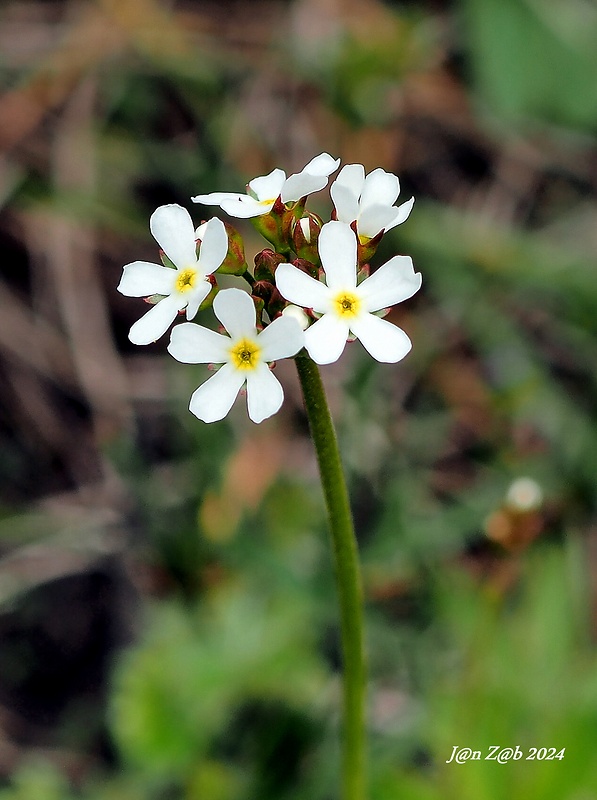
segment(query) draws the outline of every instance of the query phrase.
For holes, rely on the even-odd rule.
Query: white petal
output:
[[[331,173],[337,169],[340,163],[340,159],[335,159],[330,155],[325,152],[315,157],[303,168],[302,172],[307,172],[313,175],[322,175],[328,177]]]
[[[223,210],[231,216],[238,218],[249,218],[269,213],[274,205],[273,201],[269,203],[265,204],[247,195],[241,195],[234,199],[223,200],[220,205]]]
[[[159,207],[152,215],[150,219],[150,230],[164,252],[177,267],[184,268],[196,265],[195,237],[194,226],[188,211],[177,204],[172,204]]]
[[[352,229],[345,223],[338,221],[332,221],[323,225],[318,240],[318,248],[321,260],[326,276],[327,285],[332,289],[347,289],[356,287],[357,246],[356,236]]]
[[[371,238],[375,236],[394,220],[396,210],[393,206],[381,205],[371,205],[363,210],[358,220],[358,231],[359,235]]]
[[[316,175],[303,171],[303,172],[292,175],[286,180],[282,188],[281,197],[284,203],[296,201],[307,195],[322,189],[327,185],[328,181],[327,175]]]
[[[256,313],[255,306],[251,297],[247,292],[237,288],[229,288],[219,292],[214,299],[213,308],[215,314],[234,340],[248,336],[256,336]]]
[[[184,301],[181,301],[179,295],[171,295],[161,300],[155,305],[130,328],[129,335],[129,340],[135,344],[142,345],[148,344],[155,341],[163,335],[176,317],[178,312],[184,305]]]
[[[285,172],[280,169],[275,169],[267,175],[258,177],[249,182],[249,189],[253,192],[259,201],[268,200],[274,200],[280,195],[286,176]]]
[[[330,306],[330,291],[326,285],[308,275],[294,266],[286,263],[278,265],[275,275],[276,285],[280,293],[285,299],[302,307],[312,309],[320,313],[326,312]]]
[[[340,165],[340,159],[333,159],[328,153],[322,153],[307,164],[300,173],[292,174],[284,183],[281,189],[281,197],[283,202],[294,202],[307,195],[322,189],[327,185],[329,175]]]
[[[349,164],[344,166],[333,183],[346,187],[357,199],[360,198],[365,179],[365,171],[363,166],[359,164]]]
[[[247,372],[247,406],[250,419],[255,423],[259,423],[276,413],[281,407],[283,400],[283,391],[282,386],[265,363],[260,363],[255,370]]]
[[[405,357],[412,347],[410,339],[404,331],[386,320],[370,314],[362,314],[351,326],[351,330],[374,359],[386,363],[394,363]]]
[[[370,205],[383,205],[392,206],[395,202],[399,194],[400,186],[397,176],[382,169],[378,168],[369,173],[365,180],[361,196],[361,206],[363,210]]]
[[[175,326],[172,331],[168,351],[174,358],[181,362],[193,364],[203,363],[224,364],[228,358],[228,352],[231,342],[230,338],[195,323],[186,322]]]
[[[132,297],[145,297],[155,294],[170,294],[176,279],[177,272],[173,269],[148,262],[138,261],[125,266],[121,280],[117,288],[122,294]]]
[[[227,363],[222,366],[219,370],[195,391],[191,397],[189,410],[200,419],[206,422],[213,422],[223,419],[229,412],[239,392],[245,381],[245,373],[235,369],[232,365]]]
[[[207,223],[203,231],[203,235],[200,247],[199,254],[198,263],[203,275],[208,275],[214,272],[222,263],[226,257],[228,250],[228,238],[224,224],[220,219],[213,217]]]
[[[294,356],[304,346],[304,332],[297,320],[287,316],[276,319],[258,335],[258,344],[262,351],[262,357],[265,362],[269,362]]]
[[[212,288],[210,283],[206,281],[201,281],[198,285],[194,287],[192,291],[187,293],[187,297],[186,316],[187,320],[192,320],[196,315],[202,302],[205,300]]]
[[[358,287],[358,293],[364,304],[365,310],[369,312],[376,311],[406,300],[413,295],[421,286],[422,278],[420,273],[415,273],[412,259],[407,256],[395,256],[383,265]]]
[[[351,187],[341,184],[338,179],[332,183],[330,190],[331,197],[336,210],[336,215],[338,220],[349,224],[359,217],[359,205],[358,196]]]
[[[326,314],[305,331],[305,345],[312,359],[319,364],[326,364],[334,362],[339,358],[343,351],[349,334],[349,325],[331,314]]]
[[[394,219],[386,226],[385,230],[387,231],[404,222],[409,216],[414,205],[415,199],[413,196],[412,198],[399,206],[398,207]]]
[[[238,199],[241,195],[240,193],[222,192],[211,192],[213,193],[204,194],[191,197],[192,202],[210,205],[220,205],[222,201]]]

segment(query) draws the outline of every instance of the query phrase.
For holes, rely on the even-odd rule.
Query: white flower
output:
[[[331,186],[330,193],[335,206],[337,220],[350,224],[356,220],[358,236],[368,239],[373,238],[381,231],[385,232],[405,221],[408,217],[414,204],[414,197],[397,207],[393,205],[399,196],[400,186],[397,176],[380,168],[374,170],[366,176],[364,167],[358,163],[344,166]]]
[[[206,224],[197,258],[194,227],[189,213],[179,205],[173,204],[159,207],[150,217],[150,230],[167,257],[175,265],[175,269],[149,262],[137,261],[125,266],[118,290],[125,295],[133,297],[147,297],[155,294],[165,296],[130,328],[129,339],[136,344],[148,344],[163,335],[181,310],[186,309],[187,319],[192,319],[211,290],[211,285],[208,278],[222,263],[226,257],[228,249],[228,237],[223,223],[215,217]]]
[[[335,160],[325,152],[310,161],[300,173],[294,174],[287,178],[283,170],[275,169],[267,175],[258,177],[249,182],[246,194],[218,192],[192,197],[192,201],[209,205],[218,205],[231,216],[239,218],[250,218],[270,213],[278,196],[285,203],[294,202],[307,195],[322,189],[327,185],[329,175],[339,167],[340,159]]]
[[[194,323],[183,323],[172,330],[168,351],[178,360],[185,363],[201,363],[222,364],[219,370],[192,394],[189,410],[204,422],[220,421],[230,410],[240,390],[246,383],[248,415],[257,424],[278,411],[283,401],[283,388],[269,368],[268,362],[293,356],[303,347],[304,335],[296,320],[286,317],[277,318],[261,332],[257,333],[255,306],[250,296],[239,288],[221,290],[214,299],[213,308],[215,314],[230,335],[226,336]]]
[[[283,297],[291,302],[311,309],[322,316],[305,331],[305,345],[312,359],[320,364],[332,363],[340,357],[350,333],[359,339],[367,351],[378,361],[394,363],[403,358],[411,348],[411,342],[404,331],[373,313],[411,297],[421,287],[421,274],[415,273],[411,257],[395,256],[357,286],[357,239],[351,228],[345,222],[331,221],[322,227],[318,242],[319,252],[327,283],[314,279],[291,264],[279,264],[275,275],[277,287]]]

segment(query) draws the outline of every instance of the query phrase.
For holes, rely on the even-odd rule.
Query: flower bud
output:
[[[288,304],[285,298],[284,299],[276,287],[274,285],[267,307],[267,312],[271,320],[272,320],[281,315]]]
[[[254,303],[256,311],[256,326],[258,330],[263,329],[263,313],[265,306],[264,300],[260,297],[253,294],[252,299]]]
[[[274,276],[277,266],[285,261],[284,256],[267,248],[257,254],[254,259],[255,266],[254,275],[256,281],[265,281],[274,282]]]
[[[293,248],[298,257],[317,263],[319,258],[317,244],[319,233],[323,224],[322,219],[317,215],[309,211],[306,215],[295,221],[293,228]]]
[[[291,263],[296,267],[310,276],[316,279],[319,279],[321,275],[321,269],[312,262],[306,259],[302,258],[295,258]]]
[[[254,283],[251,290],[254,299],[259,298],[265,306],[268,306],[275,290],[274,284],[268,280],[259,280]]]
[[[295,319],[304,331],[309,325],[309,317],[303,308],[292,304],[290,304],[283,309],[282,316],[287,316]]]

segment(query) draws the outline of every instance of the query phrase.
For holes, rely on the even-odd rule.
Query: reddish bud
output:
[[[267,248],[257,254],[254,259],[255,266],[254,275],[256,281],[267,281],[274,282],[274,277],[277,266],[285,261],[284,256]]]
[[[295,220],[293,228],[293,248],[297,255],[314,263],[319,261],[317,245],[319,235],[323,222],[319,216],[309,211],[307,214],[299,219]]]
[[[253,294],[252,299],[254,303],[256,311],[256,325],[257,329],[263,329],[263,313],[265,305],[264,300],[260,297]]]
[[[267,280],[257,280],[252,288],[252,292],[254,299],[259,298],[265,306],[268,306],[275,288],[274,284]]]
[[[320,269],[312,262],[306,259],[302,258],[297,258],[292,261],[293,265],[313,278],[318,279],[320,274]]]

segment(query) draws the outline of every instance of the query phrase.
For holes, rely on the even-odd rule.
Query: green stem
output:
[[[343,698],[344,702],[343,739],[343,762],[342,766],[343,784],[342,800],[365,800],[365,757],[366,741],[364,705],[365,701],[366,677],[363,638],[363,598],[357,547],[346,485],[342,468],[336,435],[317,365],[308,357],[299,356],[295,359],[318,461],[328,516],[333,549],[335,574],[340,610],[343,659]]]
[[[248,265],[245,264],[246,269],[245,270],[241,277],[245,279],[250,286],[253,287],[255,283],[255,279],[251,273],[249,272]]]

